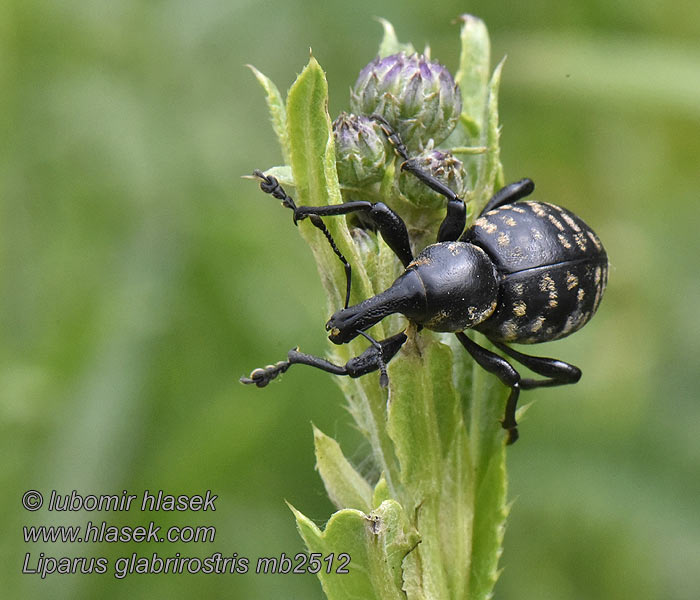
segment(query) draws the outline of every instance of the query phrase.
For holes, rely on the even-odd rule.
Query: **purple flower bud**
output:
[[[383,58],[377,58],[363,68],[351,93],[351,107],[354,112],[365,115],[380,114],[396,129],[410,151],[427,147],[428,140],[432,139],[436,145],[445,140],[455,127],[461,111],[462,104],[460,91],[453,78],[446,68],[436,61],[428,61],[423,55],[413,54],[409,56],[402,52]]]
[[[360,187],[380,181],[384,174],[386,158],[386,139],[380,128],[366,116],[358,116],[353,114],[341,113],[333,123],[333,129],[335,140],[336,166],[340,183],[347,186]]]
[[[428,150],[410,160],[426,172],[431,174],[455,192],[460,197],[464,198],[467,186],[467,177],[462,162],[449,153],[438,150]],[[398,183],[401,193],[410,201],[417,206],[428,208],[435,208],[444,206],[446,198],[431,189],[409,172],[401,171],[398,177]]]

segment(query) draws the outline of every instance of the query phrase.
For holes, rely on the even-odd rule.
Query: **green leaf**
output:
[[[498,575],[498,564],[508,510],[506,502],[507,486],[506,481],[504,433],[499,422],[503,415],[508,389],[492,375],[473,362],[471,377],[471,396],[473,400],[467,425],[468,429],[473,478],[474,516],[472,539],[472,562],[470,570],[470,599],[490,598]],[[488,341],[485,346],[490,347]]]
[[[499,143],[500,133],[498,106],[498,92],[501,74],[505,59],[503,59],[495,69],[488,86],[485,129],[483,133],[483,143],[487,148],[485,159],[482,163],[477,186],[478,195],[475,201],[475,209],[474,214],[480,213],[483,207],[497,189],[502,187],[504,178],[502,166],[500,160],[500,147]]]
[[[328,93],[325,75],[315,58],[311,57],[308,63],[291,87],[287,99],[287,127],[290,150],[290,162],[293,176],[296,184],[297,204],[318,206],[342,202],[335,166],[334,140],[328,109]],[[344,271],[340,262],[330,249],[322,233],[306,220],[300,223],[300,230],[310,244],[315,256],[322,282],[329,296],[329,306],[333,311],[344,302]],[[353,291],[358,298],[374,295],[366,273],[357,256],[344,217],[325,219],[326,227],[353,266]]]
[[[318,553],[324,556],[335,554],[334,570],[338,563],[338,554],[345,553],[351,558],[347,574],[327,573],[325,568],[318,573],[324,592],[329,600],[406,600],[403,591],[402,563],[407,555],[416,547],[418,536],[407,521],[403,508],[395,501],[389,499],[368,515],[359,510],[347,509],[334,513],[323,532],[309,519],[289,504],[296,519],[298,528],[310,553]]]
[[[330,499],[339,508],[352,508],[368,512],[372,509],[373,493],[371,486],[355,469],[347,460],[343,454],[337,442],[314,427],[314,439],[317,468],[321,476]]]
[[[463,106],[458,125],[448,139],[443,145],[463,155],[463,161],[467,172],[471,174],[472,191],[467,194],[467,200],[478,200],[469,211],[470,219],[475,216],[488,199],[483,177],[489,149],[487,143],[489,89],[490,53],[490,43],[487,29],[483,21],[470,15],[461,15],[462,26],[460,33],[461,49],[459,67],[454,79],[460,88]],[[462,152],[468,148],[474,148],[470,153]],[[481,152],[486,147],[486,153]]]
[[[449,348],[435,339],[426,331],[418,336],[409,335],[409,339],[404,346],[400,361],[390,363],[391,401],[388,417],[390,433],[400,461],[402,481],[413,490],[418,501],[423,494],[435,492],[440,486],[443,460],[448,451],[461,420],[461,409],[450,376],[452,365],[452,354]]]
[[[400,462],[404,490],[403,503],[408,511],[415,510],[416,526],[421,536],[421,543],[417,550],[416,564],[407,563],[404,567],[417,597],[436,598],[463,598],[467,589],[471,556],[471,539],[475,492],[473,486],[470,452],[462,410],[462,402],[470,402],[468,393],[459,394],[453,383],[453,354],[451,348],[426,332],[414,341],[407,343],[401,362],[390,364],[392,399],[389,415],[389,432],[393,439]],[[458,360],[466,361],[463,350]],[[412,567],[419,570],[418,574],[409,572]]]
[[[264,171],[264,174],[268,176],[273,176],[284,186],[295,186],[294,179],[292,173],[291,167],[287,165],[282,166],[275,166],[268,169]]]
[[[327,84],[322,68],[312,56],[291,87],[287,99],[287,127],[290,150],[290,162],[295,183],[298,205],[320,206],[330,204],[332,199],[340,197],[336,176],[329,179],[325,159],[328,147],[333,143],[330,118],[327,111]],[[300,231],[310,245],[315,257],[324,287],[329,297],[329,307],[340,306],[342,301],[341,266],[329,250],[322,234],[307,220],[300,223]],[[327,226],[337,243],[343,238],[348,241],[349,235],[342,219],[327,220]]]
[[[385,500],[391,499],[390,495],[390,491],[385,478],[382,476],[376,485],[374,490],[372,504],[373,507],[377,507],[381,505]]]
[[[485,462],[485,472],[477,486],[477,494],[474,506],[474,517],[472,541],[472,560],[469,584],[472,599],[490,598],[499,574],[498,565],[508,512],[506,501],[507,494],[505,460],[505,450],[502,441]]]
[[[384,34],[378,50],[378,56],[382,58],[401,52],[404,52],[409,55],[415,53],[415,49],[411,43],[405,43],[403,44],[399,42],[392,24],[387,20],[383,18],[377,18],[384,30]]]
[[[471,135],[477,137],[483,128],[484,114],[490,67],[490,43],[487,29],[483,21],[473,16],[465,14],[460,17],[462,24],[460,35],[461,45],[459,68],[455,76],[455,81],[460,88],[463,103],[462,114],[463,121]]]
[[[478,598],[467,594],[470,574],[470,567],[474,559],[474,550],[472,544],[473,525],[475,514],[474,494],[473,465],[471,460],[469,443],[463,421],[459,423],[444,462],[444,471],[435,527],[440,533],[442,563],[448,575],[448,582],[452,598]]]
[[[401,360],[393,361],[389,366],[391,404],[388,411],[389,433],[394,444],[401,468],[401,481],[412,491],[416,505],[423,494],[435,491],[438,487],[441,476],[441,457],[442,453],[438,415],[434,393],[432,375],[442,376],[449,371],[449,366],[445,364],[439,373],[428,373],[425,362],[434,347],[421,336],[415,336],[415,328],[402,349]]]
[[[327,108],[327,85],[324,73],[317,61],[312,57],[290,89],[287,100],[287,127],[290,146],[290,162],[295,183],[298,204],[316,206],[342,201],[338,183],[335,162],[334,140]],[[397,467],[390,440],[386,433],[385,413],[386,393],[378,387],[375,373],[359,379],[339,378],[338,382],[348,401],[349,409],[361,430],[370,442],[378,469],[385,474],[389,487],[393,490],[398,478]],[[326,239],[307,219],[299,223],[300,231],[311,247],[328,300],[329,313],[337,310],[344,303],[345,275],[342,265],[330,248]],[[336,243],[352,266],[352,287],[351,302],[355,303],[372,296],[376,293],[350,234],[344,217],[323,219],[326,226]],[[332,358],[342,364],[351,357],[359,355],[366,348],[366,340],[358,339],[349,344],[332,347]],[[371,329],[378,338],[385,338],[382,323]]]
[[[290,162],[297,186],[297,193],[301,203],[317,206],[329,204],[330,197],[335,190],[330,190],[329,185],[333,183],[327,180],[322,160],[326,153],[327,147],[332,141],[330,118],[327,111],[327,84],[322,68],[312,56],[307,64],[290,89],[287,100],[287,130],[290,147]]]
[[[285,162],[289,162],[289,146],[287,137],[286,114],[284,103],[276,85],[268,78],[252,65],[246,65],[253,73],[266,92],[267,94],[266,99],[274,131],[277,136]]]

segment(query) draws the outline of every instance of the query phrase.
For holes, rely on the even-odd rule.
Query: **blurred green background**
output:
[[[564,204],[592,224],[606,245],[612,264],[608,293],[593,324],[569,339],[536,349],[582,366],[585,375],[578,386],[527,393],[536,402],[521,423],[522,440],[509,451],[510,495],[513,499],[497,599],[696,599],[700,597],[700,380],[699,253],[700,191],[700,3],[687,1],[663,10],[652,0],[606,1],[423,3],[330,0],[314,6],[300,1],[6,1],[0,4],[0,282],[0,489],[0,579],[6,598],[321,598],[316,577],[295,575],[132,575],[121,581],[106,575],[20,575],[24,555],[81,556],[181,555],[205,557],[217,551],[251,557],[292,554],[303,548],[285,499],[322,523],[333,511],[314,468],[311,422],[339,439],[353,461],[366,471],[366,447],[352,426],[332,376],[300,368],[266,390],[243,388],[236,379],[254,368],[280,359],[297,343],[307,352],[324,353],[326,308],[313,260],[286,212],[240,176],[281,162],[259,86],[243,64],[254,64],[285,90],[313,52],[328,74],[332,117],[348,106],[348,91],[361,67],[374,56],[382,31],[372,16],[391,19],[401,40],[432,46],[433,56],[455,70],[458,53],[457,15],[467,11],[483,18],[491,31],[494,61],[508,55],[501,86],[502,158],[508,180],[529,176],[537,182],[537,198]],[[176,494],[218,493],[216,513],[27,513],[19,503],[27,489],[98,494],[162,490]],[[22,524],[83,524],[89,519],[117,524],[215,525],[218,535],[212,544],[132,545],[41,545],[22,542]]]

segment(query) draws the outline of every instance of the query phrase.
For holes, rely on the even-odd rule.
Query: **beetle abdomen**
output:
[[[474,328],[492,340],[507,343],[536,343],[560,339],[578,330],[588,322],[598,308],[607,280],[607,257],[603,256],[596,260],[588,259],[531,269],[506,275],[500,285],[497,309],[491,317]]]
[[[507,343],[535,343],[559,339],[575,332],[588,322],[597,309],[606,285],[608,265],[607,255],[597,235],[578,217],[564,208],[545,203],[527,201],[504,205],[481,216],[465,234],[465,239],[484,249],[493,261],[502,278],[499,286],[498,305],[493,315],[475,328],[492,340]]]
[[[538,267],[589,258],[596,259],[605,253],[599,238],[580,218],[564,208],[551,204],[532,201],[525,201],[512,204],[507,204],[490,211],[476,220],[474,224],[465,234],[465,240],[483,248],[491,258],[501,273],[512,273]]]

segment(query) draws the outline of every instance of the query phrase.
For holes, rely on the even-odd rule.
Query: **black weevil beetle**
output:
[[[528,178],[504,187],[492,197],[471,227],[465,231],[466,204],[450,189],[411,162],[398,135],[382,117],[374,116],[403,162],[401,167],[447,198],[447,213],[440,227],[437,241],[413,257],[406,225],[400,217],[385,204],[359,201],[319,207],[296,206],[274,177],[255,171],[262,190],[277,198],[294,213],[294,222],[307,217],[324,233],[333,250],[345,266],[347,283],[345,307],[334,314],[325,325],[332,343],[345,344],[361,334],[372,344],[365,352],[341,365],[291,349],[286,360],[252,372],[249,378],[241,377],[241,382],[263,387],[293,364],[306,364],[334,374],[355,377],[380,370],[380,384],[387,386],[386,363],[394,357],[408,337],[402,332],[377,342],[364,332],[390,314],[401,313],[420,327],[441,332],[453,332],[467,351],[481,367],[492,373],[511,389],[501,426],[508,431],[508,444],[518,439],[515,411],[520,390],[576,383],[582,374],[577,367],[556,359],[526,355],[505,345],[511,343],[529,344],[561,339],[586,325],[598,307],[607,282],[608,258],[598,236],[578,217],[560,206],[522,199],[534,191],[534,183]],[[385,292],[348,307],[351,269],[320,218],[347,214],[360,211],[372,222],[406,269]],[[522,378],[509,361],[471,340],[463,331],[472,328],[486,336],[499,350],[545,379]]]

